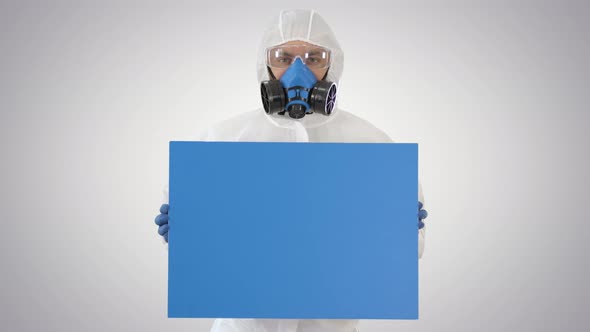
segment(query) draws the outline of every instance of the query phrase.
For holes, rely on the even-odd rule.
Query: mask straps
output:
[[[321,79],[322,81],[325,80],[328,74],[330,68],[329,67],[325,74],[323,78]]]
[[[272,80],[276,80],[276,78],[272,72],[272,71],[268,65],[267,68],[267,69],[269,76]]]

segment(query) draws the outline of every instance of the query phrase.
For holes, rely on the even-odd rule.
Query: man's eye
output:
[[[306,60],[306,64],[308,64],[310,66],[318,66],[322,64],[322,59],[318,57],[311,57]]]
[[[291,58],[287,57],[280,57],[279,59],[278,57],[278,62],[283,63],[289,63],[291,62]]]

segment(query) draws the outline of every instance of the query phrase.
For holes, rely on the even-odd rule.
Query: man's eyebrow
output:
[[[316,49],[312,50],[308,53],[311,55],[317,55],[322,54],[325,52],[322,50],[321,50]]]
[[[285,51],[277,50],[275,54],[275,56],[291,56],[291,54]]]

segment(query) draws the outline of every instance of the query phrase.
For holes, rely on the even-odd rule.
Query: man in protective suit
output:
[[[334,91],[337,87],[343,70],[343,53],[331,29],[320,15],[312,10],[290,10],[281,12],[265,32],[259,51],[257,65],[258,81],[261,86],[263,108],[244,113],[219,123],[210,128],[199,140],[205,141],[300,142],[382,143],[393,142],[389,136],[365,120],[336,107]],[[342,332],[355,332],[359,320],[279,319],[215,319],[211,332],[317,332],[321,331]],[[423,208],[423,194],[419,185],[417,229],[418,233],[418,257],[422,256],[424,245],[424,219],[428,213]],[[165,200],[156,219],[159,234],[168,241],[168,215],[167,192]],[[281,95],[282,87],[289,91],[294,90],[293,94]]]

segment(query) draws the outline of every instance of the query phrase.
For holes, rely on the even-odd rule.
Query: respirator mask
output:
[[[307,114],[316,112],[326,115],[331,114],[336,102],[337,87],[335,83],[317,79],[314,72],[327,70],[331,63],[331,53],[329,49],[317,46],[311,46],[307,45],[281,45],[266,49],[266,63],[270,75],[274,78],[271,68],[279,74],[280,78],[261,82],[261,94],[263,106],[267,114],[277,113],[281,115],[287,113],[291,118],[298,119],[302,118]]]

